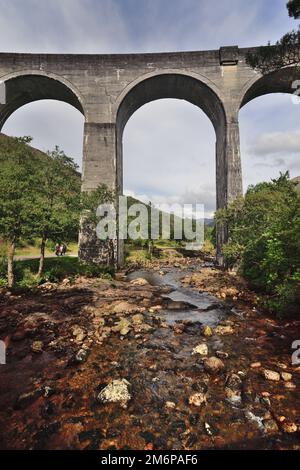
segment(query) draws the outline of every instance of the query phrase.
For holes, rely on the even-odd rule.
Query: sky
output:
[[[274,42],[288,31],[298,26],[298,22],[288,17],[285,0],[221,0],[114,0],[0,0],[0,52],[65,53],[129,53],[179,51],[217,49],[223,45],[256,46]],[[143,106],[129,120],[124,133],[124,189],[130,194],[157,202],[167,202],[204,203],[207,217],[215,210],[215,135],[211,122],[200,109],[187,102],[176,100],[160,100]],[[249,185],[278,176],[280,171],[289,170],[292,177],[300,175],[300,105],[293,104],[289,95],[273,94],[252,101],[240,111],[241,148],[244,190]],[[18,110],[8,119],[2,131],[9,135],[32,135],[33,145],[44,150],[51,149],[57,144],[81,166],[82,150],[83,116],[68,104],[52,101],[42,101],[26,105]]]

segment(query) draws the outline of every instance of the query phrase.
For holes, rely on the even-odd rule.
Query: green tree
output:
[[[52,152],[47,152],[47,157],[43,155],[37,169],[38,191],[34,206],[35,226],[34,233],[41,238],[40,249],[40,261],[37,275],[41,276],[44,268],[45,250],[47,240],[57,241],[68,240],[74,238],[74,234],[78,236],[80,213],[80,191],[81,183],[79,174],[77,172],[78,167],[72,158],[68,157],[57,145]]]
[[[289,16],[293,17],[296,19],[300,18],[300,0],[289,0],[287,4],[288,12],[289,12]]]
[[[300,61],[300,28],[287,33],[274,45],[269,44],[266,46],[260,47],[257,53],[249,53],[247,56],[247,63],[264,74],[274,71],[286,66],[299,65]],[[287,4],[287,8],[290,16],[296,19],[300,19],[300,0],[290,0]]]
[[[21,238],[31,237],[35,222],[33,212],[33,207],[37,194],[37,180],[35,176],[38,160],[31,148],[27,144],[32,140],[26,136],[25,138],[17,138],[1,141],[0,154],[0,231],[1,238],[7,243],[7,270],[8,286],[13,288],[14,282],[14,273],[13,264],[16,245]]]
[[[275,310],[281,313],[289,303],[295,304],[299,294],[299,284],[298,280],[300,261],[300,242],[299,238],[300,220],[300,195],[295,189],[295,183],[290,180],[288,173],[281,174],[279,178],[268,183],[262,183],[249,187],[245,197],[235,201],[225,209],[217,213],[217,219],[227,224],[229,231],[229,240],[224,249],[224,256],[229,266],[238,265],[243,275],[255,289],[266,293],[271,296],[270,306]]]

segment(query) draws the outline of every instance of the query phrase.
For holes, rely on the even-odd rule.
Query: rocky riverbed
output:
[[[78,278],[74,283],[67,279],[61,285],[47,284],[30,293],[17,295],[2,290],[0,298],[0,338],[7,344],[7,365],[0,365],[0,449],[239,449],[300,449],[300,366],[291,366],[292,343],[300,337],[300,320],[294,317],[280,321],[261,313],[257,308],[256,296],[239,280],[198,259],[173,259],[117,274],[114,280]]]

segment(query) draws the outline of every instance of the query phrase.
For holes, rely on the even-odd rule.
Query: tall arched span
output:
[[[130,88],[118,106],[116,117],[116,185],[118,193],[121,194],[123,190],[123,132],[127,122],[132,115],[141,107],[147,103],[161,99],[169,98],[185,100],[193,104],[202,109],[211,121],[214,127],[216,135],[216,178],[217,208],[225,207],[227,198],[226,189],[226,180],[223,176],[227,173],[226,158],[224,154],[226,135],[226,118],[224,109],[221,100],[217,95],[208,85],[193,77],[182,74],[162,73],[142,80]],[[123,263],[123,254],[122,243],[119,243],[118,258],[119,264]]]
[[[79,98],[79,93],[74,91],[70,85],[60,78],[56,77],[56,78],[42,74],[30,73],[26,72],[22,72],[6,77],[2,77],[2,84],[5,88],[5,103],[0,104],[0,130],[1,130],[5,122],[11,115],[15,111],[26,104],[39,100],[48,99],[63,101],[71,105],[81,112],[84,116],[83,100]]]
[[[299,96],[299,67],[287,67],[272,73],[260,76],[249,84],[243,95],[240,112],[240,123],[242,135],[242,165],[247,185],[278,177],[280,172],[292,170],[293,160],[295,168],[295,157],[292,152],[294,143],[289,141],[288,134],[293,141],[297,140],[299,129],[299,106],[294,106],[294,102],[300,105],[300,99],[295,97],[295,102],[290,95],[296,92]],[[298,176],[299,172],[293,175]]]

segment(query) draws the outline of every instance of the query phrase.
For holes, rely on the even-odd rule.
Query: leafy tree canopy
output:
[[[238,265],[243,276],[250,282],[251,286],[260,291],[270,295],[271,299],[269,303],[270,308],[283,314],[287,305],[295,305],[300,299],[299,295],[300,277],[300,241],[299,237],[300,225],[300,194],[296,189],[296,183],[290,180],[288,173],[280,175],[278,179],[265,183],[260,183],[254,186],[250,186],[244,198],[237,199],[225,209],[218,212],[217,217],[219,221],[227,224],[229,231],[229,241],[224,250],[224,255],[229,266]]]
[[[272,72],[286,66],[299,65],[300,63],[300,28],[287,33],[274,45],[268,44],[267,46],[263,46],[259,48],[257,53],[248,53],[246,60],[249,65],[264,74]],[[300,19],[300,0],[290,0],[287,4],[287,8],[290,16],[296,19]]]

